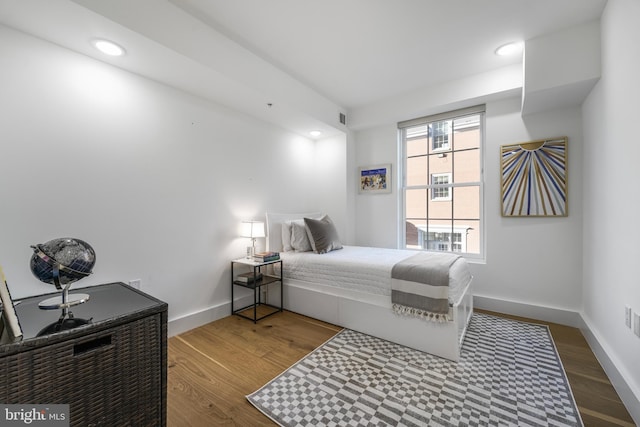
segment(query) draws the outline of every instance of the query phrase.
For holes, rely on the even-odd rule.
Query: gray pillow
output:
[[[290,244],[293,251],[300,252],[312,251],[313,249],[306,230],[306,226],[303,220],[297,220],[291,222],[291,235]]]
[[[327,214],[323,218],[319,219],[304,218],[307,233],[314,252],[321,254],[342,248],[336,228]]]

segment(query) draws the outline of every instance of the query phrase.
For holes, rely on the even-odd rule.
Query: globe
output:
[[[32,246],[34,252],[31,258],[30,265],[31,270],[35,277],[44,283],[53,284],[60,289],[60,285],[66,285],[79,280],[91,274],[96,260],[95,251],[89,244],[82,240],[73,238],[58,238],[45,243]]]
[[[96,260],[95,252],[91,246],[83,240],[72,238],[58,238],[45,243],[32,246],[33,252],[30,262],[30,268],[35,277],[45,283],[54,284],[58,290],[63,291],[61,296],[50,298],[39,303],[39,307],[43,309],[52,309],[63,308],[62,318],[72,317],[68,307],[86,302],[89,298],[89,294],[68,294],[71,284],[91,274]]]

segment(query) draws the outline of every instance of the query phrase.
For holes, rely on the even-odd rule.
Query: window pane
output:
[[[423,233],[419,230],[426,230],[426,220],[407,220],[405,224],[406,225],[405,246],[406,248],[415,249],[423,249],[422,243],[420,239],[422,239]]]
[[[429,173],[434,174],[451,173],[453,170],[453,164],[452,160],[451,153],[442,153],[440,154],[434,154],[429,156],[428,159]]]
[[[406,207],[405,209],[407,218],[426,218],[427,214],[426,208],[427,206],[427,189],[413,189],[411,190],[406,190]]]
[[[480,148],[480,114],[458,118],[453,121],[454,131],[453,137],[454,139],[454,150],[462,150],[472,148]]]
[[[432,220],[427,223],[428,230],[425,249],[439,251],[451,251],[452,227],[452,222],[449,220]]]
[[[407,158],[406,163],[406,186],[426,185],[428,184],[427,169],[427,158],[428,157],[424,156],[417,157]]]
[[[427,124],[423,124],[419,125],[406,128],[405,132],[407,140],[410,140],[425,137],[423,138],[427,138],[429,133],[429,129]]]
[[[467,219],[480,220],[480,190],[479,186],[471,186],[469,187],[457,187],[453,188],[453,201],[454,205],[453,216],[456,219]]]
[[[427,155],[427,148],[428,140],[425,135],[425,137],[421,138],[407,140],[406,151],[407,157],[411,157],[421,155]]]
[[[455,163],[454,178],[455,183],[480,182],[480,149],[471,149],[473,150],[461,151],[457,151],[453,153],[453,163]]]
[[[460,252],[476,254],[480,254],[480,224],[479,220],[471,221],[473,220],[456,220],[454,223],[454,229],[461,238],[460,245],[461,249]]]
[[[428,203],[428,216],[431,218],[441,219],[444,218],[452,218],[452,201],[451,197],[445,198],[439,198],[435,196],[440,193],[438,189],[430,189],[430,196]],[[451,195],[451,187],[446,187],[445,190]]]
[[[434,122],[429,125],[430,138],[430,147],[432,152],[442,151],[446,151],[450,149],[451,145],[451,140],[452,120],[444,120],[440,121]]]

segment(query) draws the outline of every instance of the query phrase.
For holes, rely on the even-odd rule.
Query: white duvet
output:
[[[416,251],[353,246],[345,246],[342,249],[323,254],[316,254],[312,252],[282,252],[280,255],[283,261],[284,277],[309,283],[317,283],[349,290],[387,296],[391,296],[391,271],[393,266],[400,261],[415,255]],[[471,280],[471,276],[465,258],[460,258],[452,265],[449,276],[449,300],[451,304],[456,304]]]

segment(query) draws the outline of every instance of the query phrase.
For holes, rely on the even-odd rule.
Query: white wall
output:
[[[94,274],[78,283],[77,287],[140,278],[143,290],[169,303],[169,320],[220,306],[215,315],[228,314],[230,272],[228,260],[241,256],[249,240],[236,237],[241,218],[264,218],[264,211],[307,211],[332,207],[339,226],[344,228],[345,214],[339,210],[346,198],[343,184],[336,192],[336,183],[346,179],[334,170],[346,161],[346,142],[338,138],[321,150],[322,141],[314,142],[249,117],[5,27],[0,27],[0,240],[0,259],[14,298],[55,291],[32,276],[29,269],[30,245],[67,235],[88,241],[98,253]],[[328,169],[329,186],[315,185]],[[335,154],[336,165],[326,159]]]
[[[546,34],[526,41],[525,48],[523,100],[522,107],[523,114],[527,114],[578,105],[582,103],[600,77],[600,21],[595,21],[579,25],[550,34]]]
[[[475,293],[487,297],[571,311],[579,311],[582,304],[581,280],[582,212],[581,208],[582,192],[582,139],[580,110],[576,107],[521,117],[518,98],[487,104],[486,125],[485,167],[486,239],[487,246],[486,265],[473,265],[476,286]],[[558,218],[505,218],[500,215],[500,145],[561,136],[568,136],[568,217]]]
[[[339,136],[321,139],[317,142],[314,158],[317,170],[311,181],[310,185],[306,192],[306,196],[312,198],[314,204],[319,211],[327,213],[335,223],[339,236],[347,244],[349,235],[348,218],[347,183],[347,140],[344,134]]]
[[[597,79],[600,75],[600,39],[599,21],[594,21],[531,39],[525,42],[526,56],[524,71],[524,92],[533,92],[570,85],[585,80]],[[569,51],[572,55],[566,55]]]
[[[640,192],[634,187],[640,180],[638,131],[640,58],[637,54],[637,42],[640,38],[640,3],[636,0],[609,0],[602,18],[602,78],[585,103],[583,108],[585,131],[584,174],[585,180],[584,213],[584,316],[590,329],[625,379],[635,396],[628,396],[627,405],[636,422],[640,422],[640,365],[637,360],[640,353],[640,340],[624,324],[624,306],[628,305],[640,314],[640,281],[637,269],[640,252],[637,245],[640,238],[637,213],[640,208]]]
[[[356,244],[366,246],[396,248],[397,244],[398,211],[397,207],[398,191],[397,144],[398,138],[396,125],[386,125],[357,132],[355,137],[356,149],[355,163],[351,165],[349,169],[353,176],[358,180],[354,182],[354,192],[356,213],[355,218]],[[392,193],[380,194],[358,194],[357,187],[359,185],[358,168],[387,163],[392,163]]]

